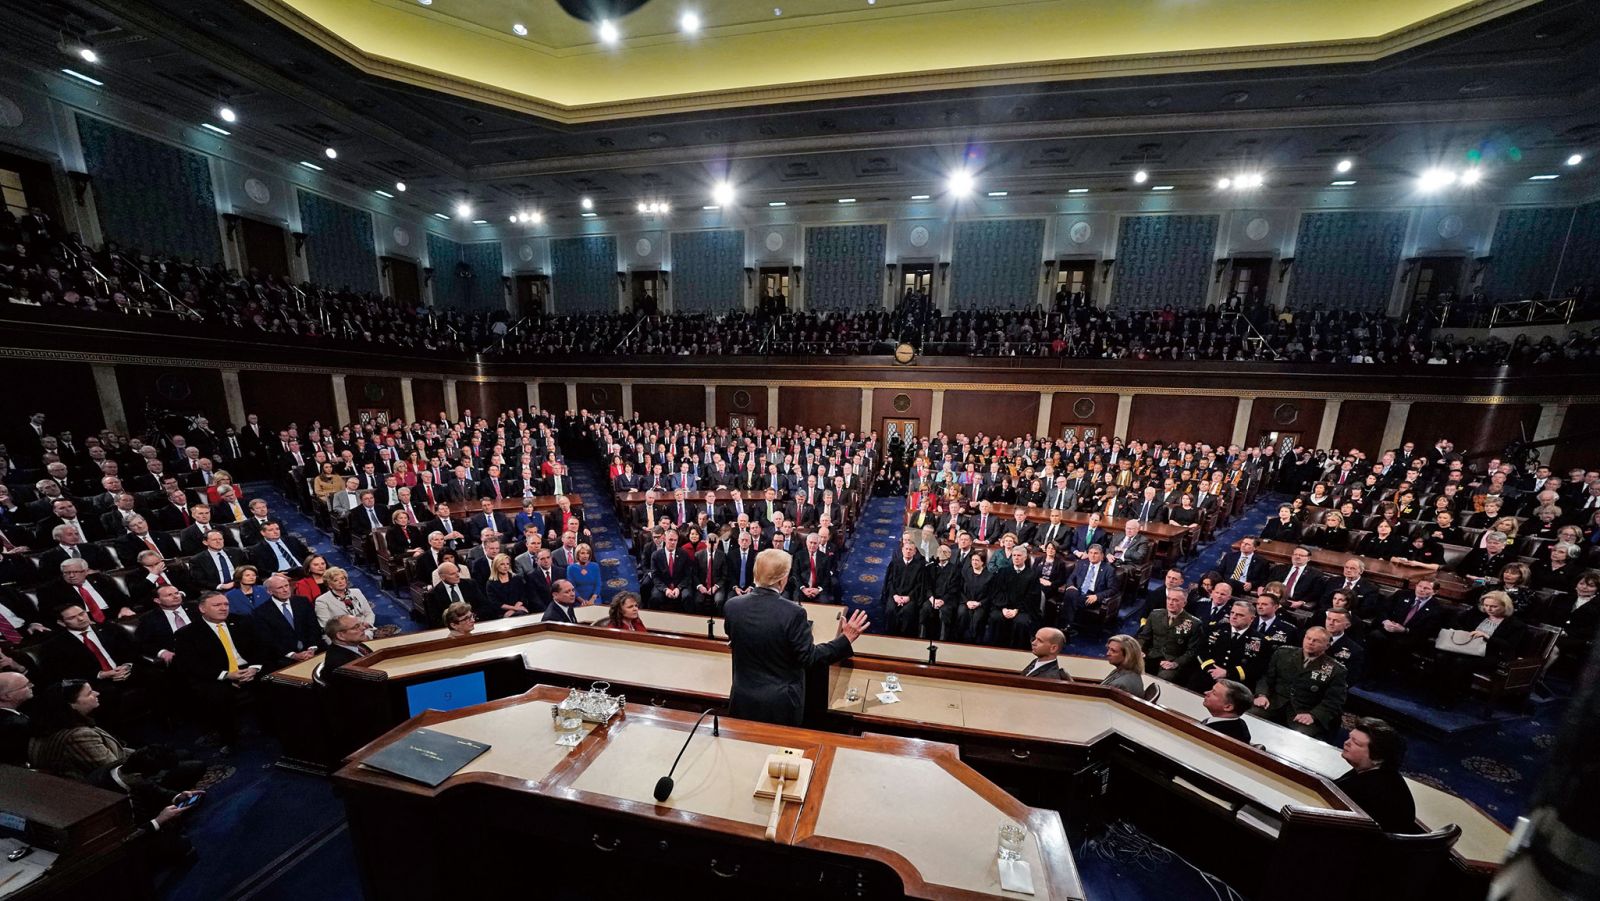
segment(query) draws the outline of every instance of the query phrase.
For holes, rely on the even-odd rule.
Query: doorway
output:
[[[661,290],[661,272],[657,270],[639,270],[629,272],[630,286],[629,296],[634,310],[653,316],[660,310]]]
[[[919,433],[919,419],[885,418],[882,421],[882,433],[886,446],[897,438],[905,444],[910,445],[916,441]]]
[[[1102,427],[1095,423],[1075,423],[1061,427],[1061,439],[1069,444],[1073,444],[1081,441],[1091,444],[1098,442]]]
[[[901,264],[903,296],[919,296],[924,299],[932,297],[933,285],[934,265],[930,263],[917,263],[913,264]]]
[[[1442,295],[1455,295],[1460,282],[1463,269],[1463,257],[1424,257],[1417,260],[1414,278],[1408,297],[1408,309],[1434,305]]]
[[[1243,305],[1247,306],[1264,301],[1267,293],[1272,261],[1270,258],[1256,257],[1246,258],[1236,257],[1229,260],[1231,272],[1227,293],[1223,300],[1230,300],[1237,295]]]
[[[387,256],[382,258],[383,267],[388,271],[390,297],[393,301],[404,307],[414,308],[420,304],[421,296],[420,273],[415,262],[401,258]]]
[[[1093,275],[1096,264],[1094,260],[1061,260],[1058,266],[1054,304],[1057,311],[1064,311],[1075,303],[1083,305],[1093,305]]]
[[[757,419],[754,415],[734,414],[729,414],[728,419],[728,428],[736,430],[753,431],[759,428]]]
[[[286,231],[280,226],[243,216],[239,221],[244,268],[268,275],[272,275],[286,278],[290,276]]]
[[[790,281],[792,273],[790,267],[761,267],[759,271],[759,289],[757,303],[757,310],[766,315],[780,314],[787,311],[790,294]]]
[[[1261,448],[1272,447],[1276,448],[1279,455],[1286,454],[1294,448],[1300,445],[1301,433],[1294,432],[1264,431],[1259,433],[1257,446]]]
[[[549,276],[541,274],[518,274],[515,279],[515,298],[516,306],[515,315],[519,318],[541,315],[547,311],[550,285]]]

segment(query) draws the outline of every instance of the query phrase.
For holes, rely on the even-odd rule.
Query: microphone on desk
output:
[[[700,724],[708,714],[713,718],[712,736],[720,736],[720,718],[710,709],[703,711],[692,727],[670,769],[668,774],[660,778],[655,785],[653,795],[656,801],[665,802],[671,794],[675,785],[673,778],[676,768]]]

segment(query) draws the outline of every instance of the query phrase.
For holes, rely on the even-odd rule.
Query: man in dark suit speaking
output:
[[[732,651],[732,688],[728,713],[734,717],[791,726],[801,725],[805,706],[806,669],[816,664],[829,664],[850,657],[853,643],[869,625],[865,612],[860,610],[840,622],[838,637],[820,646],[813,643],[811,626],[804,609],[780,594],[788,581],[793,558],[779,549],[766,549],[757,556],[753,591],[727,601],[725,625]]]

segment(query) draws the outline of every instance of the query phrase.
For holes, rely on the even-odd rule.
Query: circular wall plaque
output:
[[[409,233],[405,228],[396,226],[393,230],[392,234],[394,240],[397,245],[403,247],[408,246],[411,241],[411,237]]]
[[[528,262],[532,260],[534,256],[533,248],[529,245],[524,245],[519,248],[518,254],[520,259],[525,262]]]
[[[19,106],[9,98],[0,95],[0,127],[7,128],[18,128],[23,122],[23,114]]]
[[[732,398],[735,409],[743,410],[749,408],[751,403],[751,396],[749,392],[742,389],[738,389],[733,393]]]
[[[919,225],[913,228],[909,236],[910,243],[914,246],[919,248],[924,246],[929,242],[930,234],[927,228]]]
[[[910,409],[911,404],[911,400],[907,394],[902,393],[895,396],[892,403],[894,409],[898,412],[903,413]]]
[[[155,387],[157,395],[167,402],[181,402],[189,399],[194,391],[186,377],[173,373],[164,373],[156,378]]]
[[[647,238],[639,238],[636,243],[635,247],[636,253],[639,257],[645,257],[649,256],[653,248],[652,242]]]
[[[1457,237],[1463,231],[1463,219],[1457,214],[1447,214],[1439,219],[1437,226],[1437,233],[1441,238],[1448,239]]]
[[[609,390],[602,388],[593,388],[590,393],[590,398],[591,404],[597,407],[603,407],[609,402]]]
[[[1264,239],[1268,234],[1270,230],[1270,223],[1265,217],[1257,217],[1252,219],[1247,223],[1245,231],[1247,236],[1250,240],[1257,241]]]
[[[248,178],[244,183],[244,190],[248,197],[257,204],[267,204],[272,198],[269,186],[257,178]]]
[[[1096,405],[1093,399],[1086,397],[1081,397],[1074,404],[1072,409],[1075,416],[1080,419],[1086,419],[1094,415],[1096,409]]]
[[[1275,407],[1272,414],[1274,423],[1280,426],[1291,426],[1298,420],[1299,410],[1295,404],[1289,403],[1282,403]]]
[[[769,252],[778,252],[784,245],[784,237],[782,233],[775,231],[771,231],[765,238],[765,246]]]
[[[1092,236],[1092,227],[1089,222],[1080,220],[1071,225],[1068,232],[1069,239],[1075,244],[1084,244],[1088,242]]]

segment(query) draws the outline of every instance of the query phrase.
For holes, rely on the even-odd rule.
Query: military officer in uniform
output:
[[[1270,583],[1260,589],[1255,602],[1256,618],[1252,628],[1253,633],[1266,644],[1261,655],[1263,660],[1270,659],[1278,649],[1297,646],[1300,637],[1298,628],[1285,617],[1280,616],[1280,593],[1273,589],[1282,589],[1278,583]]]
[[[1145,653],[1147,669],[1166,682],[1180,681],[1187,677],[1189,668],[1197,660],[1205,635],[1204,623],[1197,617],[1186,611],[1187,593],[1181,588],[1168,588],[1164,609],[1153,610],[1141,627],[1137,637]]]
[[[1330,636],[1330,645],[1327,655],[1340,662],[1346,668],[1348,683],[1358,684],[1364,670],[1365,654],[1364,648],[1350,633],[1352,624],[1350,611],[1342,609],[1330,609],[1324,612],[1326,628]]]
[[[1273,655],[1256,687],[1255,713],[1301,733],[1318,738],[1329,736],[1339,724],[1347,695],[1347,675],[1343,665],[1326,655],[1331,640],[1326,629],[1314,627],[1306,631],[1299,648],[1281,648]]]
[[[1255,619],[1255,610],[1249,601],[1241,600],[1233,603],[1227,620],[1215,628],[1209,629],[1198,669],[1189,683],[1196,691],[1205,692],[1218,680],[1231,679],[1249,685],[1260,676],[1260,664],[1267,658],[1263,653],[1265,642],[1250,631]]]

